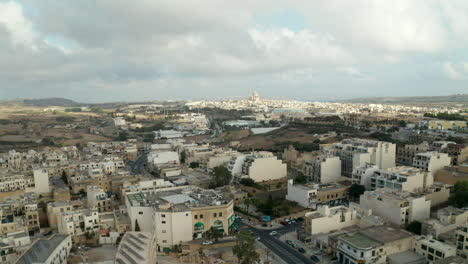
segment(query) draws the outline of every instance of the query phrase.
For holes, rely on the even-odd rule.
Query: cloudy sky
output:
[[[326,100],[359,97],[419,95],[442,95],[468,92],[468,0],[329,0],[325,1],[297,0],[255,0],[243,1],[221,0],[12,0],[0,0],[0,99],[30,98],[58,96],[86,102],[126,100],[130,101],[168,99],[212,99],[245,97],[255,90],[263,97]]]

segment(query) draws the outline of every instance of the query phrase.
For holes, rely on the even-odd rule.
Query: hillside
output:
[[[57,106],[70,107],[83,105],[72,100],[64,98],[42,98],[38,99],[25,99],[23,100],[23,104],[30,106],[40,107],[53,106]]]
[[[457,95],[439,96],[419,96],[397,97],[384,97],[362,98],[358,98],[339,101],[346,103],[363,103],[367,104],[371,103],[382,104],[438,104],[445,103],[464,104],[468,104],[468,94],[455,94]]]

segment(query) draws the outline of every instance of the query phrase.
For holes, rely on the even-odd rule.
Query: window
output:
[[[203,215],[201,213],[200,218],[201,219],[203,219]]]
[[[138,213],[141,215],[143,215],[143,212],[141,211]]]
[[[167,240],[163,240],[162,243],[167,243]]]
[[[164,218],[165,218],[165,214],[160,215]]]
[[[364,256],[364,252],[361,252],[360,257],[363,258]]]
[[[429,247],[428,250],[430,253],[434,253],[435,250],[434,249]]]
[[[219,215],[219,217],[222,217],[222,212],[220,212]]]
[[[441,257],[442,257],[442,252],[438,251],[435,251],[436,256]]]
[[[162,221],[162,224],[166,224],[166,221]]]
[[[423,244],[421,245],[421,249],[426,250],[427,250],[427,246]]]
[[[166,233],[166,230],[162,230],[162,233]]]
[[[217,217],[217,213],[214,213],[213,216],[216,217]]]
[[[196,215],[195,214],[194,219],[198,219],[198,215]]]

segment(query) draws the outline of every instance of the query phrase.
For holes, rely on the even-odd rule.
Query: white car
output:
[[[204,241],[203,240],[202,245],[209,245],[213,244],[213,242],[211,241],[206,240],[208,241]]]
[[[273,231],[269,233],[271,236],[277,235],[279,233],[277,231]]]

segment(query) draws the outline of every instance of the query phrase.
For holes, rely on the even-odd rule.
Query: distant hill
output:
[[[23,104],[31,106],[39,107],[56,106],[68,107],[79,106],[83,105],[72,100],[64,98],[42,98],[38,99],[25,99],[23,100]]]
[[[397,97],[383,97],[363,98],[359,98],[343,100],[339,102],[352,103],[363,103],[370,104],[368,103],[385,104],[408,104],[412,103],[417,104],[428,103],[430,104],[449,103],[468,104],[468,94],[455,94],[457,95],[439,96],[419,96]]]

